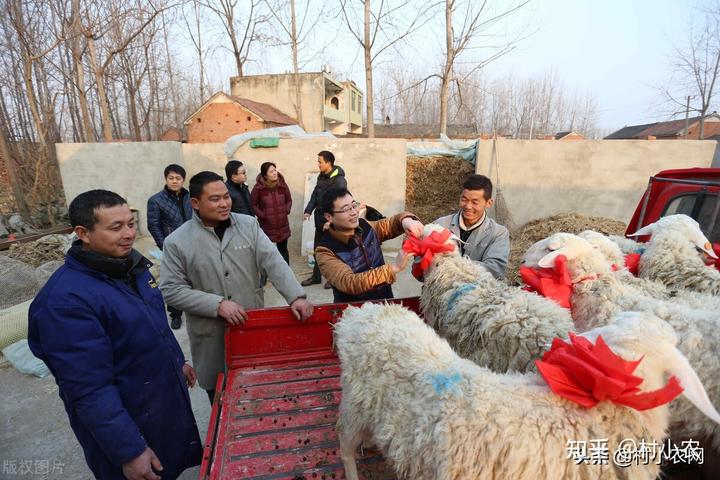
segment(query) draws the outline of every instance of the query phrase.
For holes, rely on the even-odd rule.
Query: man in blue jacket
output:
[[[29,345],[33,353],[45,362],[54,376],[72,428],[84,451],[86,462],[96,478],[106,479],[175,479],[187,468],[200,464],[202,450],[187,388],[195,384],[196,376],[166,322],[163,300],[155,280],[147,270],[152,264],[133,248],[137,228],[125,199],[114,193],[103,190],[93,190],[81,194],[72,201],[69,208],[70,220],[79,239],[71,247],[62,266],[51,277],[32,303],[29,312]]]
[[[162,250],[166,237],[186,221],[192,217],[192,209],[188,190],[182,187],[187,173],[181,165],[171,164],[164,169],[165,185],[164,189],[149,198],[147,206],[147,227],[157,246]],[[171,328],[178,330],[181,326],[182,311],[168,305],[167,309],[171,319]]]

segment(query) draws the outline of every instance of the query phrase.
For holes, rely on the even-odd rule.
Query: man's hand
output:
[[[420,221],[413,219],[409,217],[405,217],[402,221],[402,225],[404,230],[407,235],[411,235],[419,238],[422,236],[423,232],[424,225]]]
[[[247,319],[247,314],[242,306],[235,302],[228,300],[223,300],[220,304],[218,310],[218,316],[224,319],[228,323],[235,326],[243,324]]]
[[[196,374],[192,366],[186,363],[182,366],[182,371],[186,381],[187,387],[194,388],[197,378]]]
[[[147,447],[142,454],[122,466],[123,475],[129,480],[160,480],[161,477],[157,475],[152,471],[154,470],[159,472],[163,470],[162,464],[151,448]]]
[[[314,307],[312,303],[307,300],[303,298],[297,298],[290,306],[291,310],[298,321],[305,321],[312,315]]]
[[[308,213],[304,213],[303,216],[303,220],[305,221],[309,220],[310,216],[310,214]]]
[[[405,251],[401,249],[398,253],[394,262],[391,267],[394,274],[396,274],[405,269],[409,261],[410,257]]]

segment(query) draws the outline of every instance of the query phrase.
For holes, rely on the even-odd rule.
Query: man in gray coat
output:
[[[464,242],[459,245],[461,254],[479,263],[484,267],[497,279],[504,277],[510,249],[509,233],[506,227],[500,225],[486,215],[486,209],[492,206],[492,182],[485,176],[476,174],[471,176],[464,182],[459,204],[460,210],[455,213],[442,217],[433,222],[447,228]]]
[[[289,304],[297,319],[303,321],[312,314],[313,306],[306,299],[306,294],[275,246],[264,233],[254,217],[231,212],[231,199],[222,177],[212,172],[200,172],[190,180],[189,190],[194,217],[167,237],[164,244],[164,259],[162,263],[160,288],[167,303],[185,312],[191,352],[200,386],[207,391],[212,403],[218,374],[224,371],[224,340],[225,324],[240,325],[247,319],[246,309],[264,308],[263,288],[260,282],[260,273],[265,274]]]

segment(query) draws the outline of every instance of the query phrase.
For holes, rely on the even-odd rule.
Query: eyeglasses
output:
[[[333,210],[333,213],[341,213],[346,214],[353,210],[358,210],[360,205],[358,202],[354,201],[349,205],[345,206],[343,209],[339,210]]]

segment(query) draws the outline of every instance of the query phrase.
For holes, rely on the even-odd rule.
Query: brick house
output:
[[[245,132],[297,124],[295,120],[272,106],[244,98],[229,95],[223,92],[217,92],[195,112],[187,118],[184,122],[187,143],[223,143],[231,136]]]
[[[159,141],[169,141],[184,142],[186,141],[185,134],[184,130],[174,127],[170,127],[159,137]]]
[[[320,72],[309,72],[294,74],[245,75],[241,77],[230,77],[231,95],[238,97],[250,98],[270,105],[295,118],[299,115],[296,103],[296,84],[299,89],[304,131],[310,132],[328,131],[336,135],[361,134],[363,130],[363,114],[364,104],[363,93],[352,80],[339,81],[332,76],[328,68]]]
[[[700,123],[700,117],[693,117],[688,119],[688,129],[686,134],[685,129],[685,119],[638,125],[626,126],[619,130],[605,137],[605,139],[655,139],[662,140],[685,139],[699,139]],[[704,117],[704,139],[709,139],[720,135],[720,115],[714,112]]]

